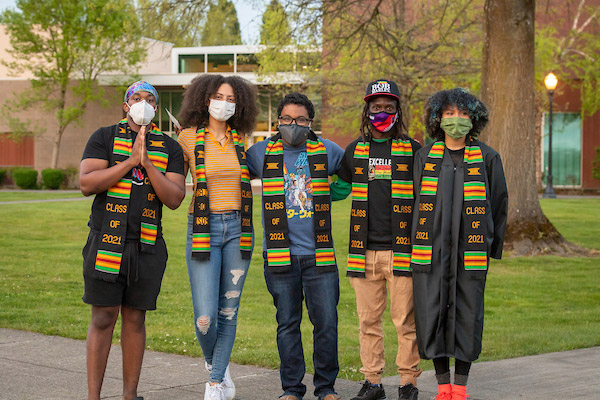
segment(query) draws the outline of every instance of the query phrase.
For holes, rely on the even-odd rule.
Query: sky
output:
[[[261,21],[262,13],[266,7],[266,1],[252,0],[233,0],[234,4],[235,4],[242,36],[242,41],[246,44],[253,44],[258,43],[259,37],[259,30]],[[10,7],[15,7],[17,1],[13,0],[0,0],[0,10]]]

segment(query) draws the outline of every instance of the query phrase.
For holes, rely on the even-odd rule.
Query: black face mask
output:
[[[282,124],[278,125],[278,129],[281,134],[282,139],[288,144],[295,147],[304,144],[307,138],[310,131],[310,127],[302,126],[295,124],[280,125]]]

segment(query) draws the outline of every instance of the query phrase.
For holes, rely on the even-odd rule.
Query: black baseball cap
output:
[[[396,83],[390,80],[383,79],[379,79],[372,82],[367,85],[364,100],[368,101],[369,98],[382,95],[387,96],[393,97],[400,101],[400,93],[398,87]]]

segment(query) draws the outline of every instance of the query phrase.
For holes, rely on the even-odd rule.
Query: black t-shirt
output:
[[[111,164],[113,159],[113,146],[115,133],[116,133],[119,125],[115,125],[108,127],[104,127],[97,130],[92,134],[85,148],[82,159],[92,158],[106,160]],[[143,197],[142,185],[133,184],[129,204],[129,211],[127,217],[127,231],[126,240],[139,240],[141,228],[141,212]],[[166,172],[174,172],[184,175],[184,161],[182,149],[178,143],[167,135],[164,135],[165,139],[165,144],[169,154],[168,162]],[[88,225],[92,230],[101,231],[106,204],[107,191],[96,194],[92,206],[90,218]],[[158,237],[162,236],[162,230],[160,222],[162,217],[162,202],[158,208]],[[136,132],[131,131],[133,141],[135,144]],[[142,167],[142,173],[145,174],[145,170]]]
[[[464,148],[456,150],[454,150],[448,149],[449,153],[454,164],[456,166],[461,162],[463,161],[464,157]]]
[[[391,228],[392,203],[391,198],[391,139],[381,141],[371,140],[368,177],[368,221],[367,250],[391,250],[393,238]],[[337,177],[351,184],[354,169],[352,168],[355,148],[360,138],[348,145]],[[417,141],[410,139],[413,153],[422,147]]]

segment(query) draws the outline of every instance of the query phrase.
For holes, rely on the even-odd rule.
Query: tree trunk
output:
[[[509,193],[508,223],[504,248],[516,255],[528,255],[558,253],[568,253],[581,250],[565,240],[545,216],[539,204],[536,181],[536,137],[534,95],[534,34],[535,0],[485,0],[484,23],[485,40],[483,52],[482,81],[482,97],[490,112],[490,122],[482,138],[501,154],[503,162]]]
[[[52,155],[51,164],[51,168],[52,168],[56,169],[58,165],[58,161],[61,141],[62,140],[62,136],[66,127],[64,126],[60,126],[56,133],[52,142],[53,144]]]

